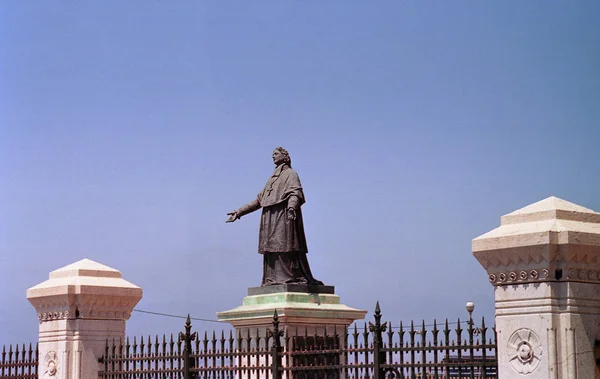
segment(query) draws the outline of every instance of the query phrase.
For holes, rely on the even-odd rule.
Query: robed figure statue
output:
[[[291,168],[291,159],[288,152],[281,147],[277,147],[273,153],[273,160],[276,166],[274,173],[268,180],[264,188],[252,202],[228,214],[230,218],[226,222],[232,222],[247,214],[262,208],[262,212],[260,224],[258,252],[263,255],[263,277],[261,286],[290,283],[317,285],[323,285],[323,283],[315,279],[312,275],[306,255],[308,251],[304,230],[301,208],[305,201],[301,184],[297,173]]]

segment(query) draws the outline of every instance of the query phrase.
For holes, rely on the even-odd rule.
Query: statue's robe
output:
[[[305,201],[301,184],[297,173],[287,164],[281,164],[276,168],[274,173],[268,180],[264,188],[258,195],[256,199],[236,211],[239,217],[262,208],[260,227],[258,252],[264,256],[262,286],[285,283],[323,284],[313,278],[306,256],[308,251],[303,224],[301,206]],[[296,216],[295,220],[288,218],[287,212],[290,208],[294,209]]]

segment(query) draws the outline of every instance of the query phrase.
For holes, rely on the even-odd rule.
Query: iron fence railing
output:
[[[234,333],[205,333],[203,338],[192,332],[190,319],[186,320],[185,331],[176,338],[166,339],[137,343],[135,338],[132,345],[129,340],[107,343],[105,354],[101,360],[103,367],[100,378],[123,379],[143,378],[148,379],[234,379],[256,379],[260,378],[285,379],[381,379],[385,378],[408,379],[460,379],[497,378],[496,341],[496,330],[486,328],[484,319],[477,328],[471,320],[461,323],[460,319],[452,329],[447,320],[441,326],[435,321],[429,330],[423,321],[418,327],[412,323],[407,327],[401,324],[396,327],[387,322],[381,322],[381,312],[378,303],[374,315],[374,322],[370,322],[361,328],[355,326],[349,329],[343,326],[309,326],[298,329],[289,327],[280,330],[278,315],[275,311],[272,327],[266,330],[245,329]]]
[[[34,349],[31,343],[28,348],[23,343],[22,347],[9,345],[8,352],[6,346],[2,346],[0,365],[0,378],[5,379],[38,379],[38,345],[36,344]]]

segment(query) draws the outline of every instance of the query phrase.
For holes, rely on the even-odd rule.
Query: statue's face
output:
[[[274,150],[272,157],[275,164],[275,165],[279,165],[285,162],[285,155],[278,150]]]

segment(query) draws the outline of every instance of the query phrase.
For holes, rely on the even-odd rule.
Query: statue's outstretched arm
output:
[[[240,218],[244,215],[251,213],[261,208],[260,204],[257,198],[251,202],[236,210],[226,214],[230,215],[230,218],[225,222],[231,222],[235,221]]]

